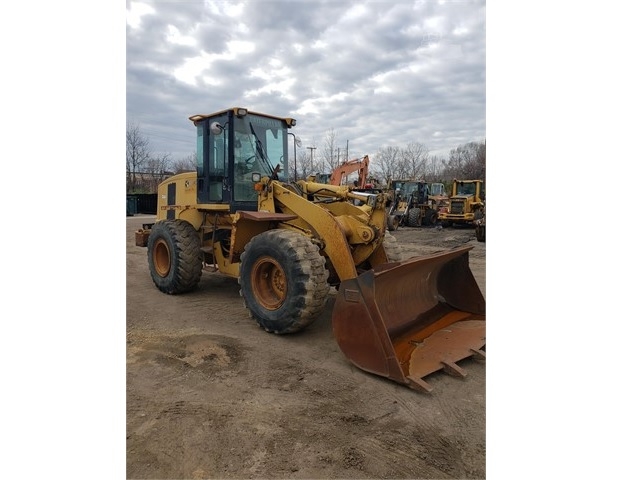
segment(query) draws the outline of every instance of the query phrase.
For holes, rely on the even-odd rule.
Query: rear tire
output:
[[[424,216],[423,224],[428,226],[432,226],[436,225],[438,218],[438,214],[437,210],[430,208],[428,208],[425,213],[425,218]]]
[[[202,270],[202,261],[200,247],[200,237],[191,224],[182,220],[167,220],[154,224],[148,240],[147,251],[149,268],[152,279],[159,290],[167,294],[178,294],[193,290],[200,281]]]
[[[320,255],[318,246],[312,243],[309,238],[291,231],[275,229],[259,234],[250,240],[241,256],[239,284],[241,288],[240,292],[251,315],[259,325],[268,332],[279,334],[294,333],[308,326],[323,312],[329,294],[328,273],[325,267],[325,258]]]
[[[486,237],[485,225],[476,225],[475,230],[476,238],[478,242],[485,242],[486,240],[485,235]]]

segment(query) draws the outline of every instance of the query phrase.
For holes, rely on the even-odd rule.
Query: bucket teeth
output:
[[[472,352],[472,357],[477,360],[485,360],[486,358],[486,352],[482,350],[472,348],[472,349],[469,350]]]
[[[406,377],[409,382],[409,386],[413,389],[425,393],[429,393],[433,390],[432,386],[420,378],[418,378],[411,376]]]
[[[456,377],[460,377],[463,378],[467,376],[467,372],[455,363],[447,361],[442,361],[444,371],[449,374]]]

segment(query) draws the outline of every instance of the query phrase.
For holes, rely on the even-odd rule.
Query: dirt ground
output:
[[[425,378],[434,390],[428,395],[356,368],[343,355],[331,333],[332,294],[323,316],[299,334],[278,336],[264,332],[247,316],[236,280],[214,273],[204,273],[196,292],[172,297],[158,291],[149,276],[146,248],[136,247],[134,232],[155,216],[139,215],[127,218],[127,265],[126,470],[128,479],[272,478],[341,479],[386,478],[431,479],[486,478],[485,363],[469,359],[458,363],[469,375],[459,379],[440,372]],[[403,228],[392,232],[409,257],[468,244],[474,247],[469,253],[471,269],[484,295],[486,244],[477,242],[472,228]]]

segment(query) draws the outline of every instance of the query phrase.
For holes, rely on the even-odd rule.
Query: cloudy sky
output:
[[[195,131],[187,117],[235,105],[298,118],[296,132],[307,146],[332,127],[353,152],[369,153],[383,146],[420,142],[437,151],[487,137],[489,215],[493,225],[487,249],[487,304],[493,359],[487,366],[489,435],[489,478],[527,478],[535,468],[541,478],[606,478],[616,469],[617,444],[604,441],[619,400],[607,367],[616,363],[617,335],[598,335],[592,362],[581,357],[568,368],[540,370],[574,354],[564,350],[587,342],[583,329],[565,327],[591,318],[595,334],[616,309],[617,288],[613,281],[599,281],[617,270],[617,241],[606,205],[614,205],[618,173],[617,114],[620,108],[617,13],[612,2],[487,2],[471,1],[249,1],[245,4],[205,1],[95,2],[4,1],[0,37],[3,46],[2,107],[6,212],[4,317],[3,331],[5,359],[16,359],[20,368],[3,372],[4,395],[3,432],[13,440],[2,471],[42,477],[57,469],[66,478],[116,478],[124,474],[124,412],[126,323],[125,318],[125,234],[125,119],[138,121],[156,149],[182,156],[193,152]],[[526,215],[515,194],[566,193],[566,186],[585,188],[592,182],[595,193],[549,215]],[[514,451],[527,444],[527,461],[514,463]],[[522,415],[506,415],[506,405],[517,404]],[[39,426],[36,437],[28,434],[24,421]],[[527,388],[514,384],[526,372],[539,372],[527,376]],[[587,388],[573,388],[576,379],[587,379]],[[515,327],[535,320],[535,329]],[[537,355],[523,356],[524,345]],[[604,333],[617,327],[606,321]],[[574,218],[586,219],[579,230]],[[485,125],[485,82],[488,119]]]
[[[293,131],[302,142],[302,150],[310,146],[320,147],[329,131],[336,133],[336,146],[353,158],[366,154],[372,155],[380,148],[417,142],[425,145],[433,154],[444,155],[461,143],[485,140],[486,38],[485,2],[480,0],[187,0],[183,1],[129,0],[126,4],[126,121],[139,125],[154,152],[167,152],[180,159],[194,152],[195,129],[187,117],[235,106],[298,119]]]

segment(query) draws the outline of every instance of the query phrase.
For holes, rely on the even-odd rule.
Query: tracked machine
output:
[[[485,358],[485,300],[469,268],[468,254],[470,246],[402,260],[399,246],[387,229],[386,194],[357,192],[349,187],[302,181],[291,182],[288,176],[287,130],[295,125],[295,120],[248,111],[244,108],[233,108],[206,115],[200,114],[189,117],[197,129],[197,171],[175,175],[158,185],[157,220],[136,232],[136,245],[146,245],[150,274],[156,287],[165,294],[181,294],[196,288],[203,271],[216,272],[237,279],[246,308],[260,327],[274,334],[289,334],[305,329],[324,311],[332,286],[337,290],[332,316],[333,335],[346,358],[361,369],[427,393],[433,388],[424,378],[440,369],[460,377],[466,374],[456,362],[468,357]]]

